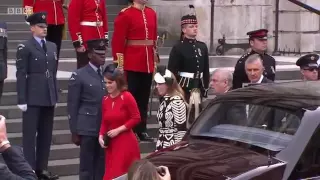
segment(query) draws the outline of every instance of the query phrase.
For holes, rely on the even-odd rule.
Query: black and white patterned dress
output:
[[[157,113],[157,117],[159,124],[159,137],[156,144],[156,150],[159,150],[170,146],[178,142],[182,139],[185,134],[187,129],[186,125],[187,121],[186,122],[187,116],[187,105],[184,101],[180,96],[164,96],[162,102],[161,102]]]

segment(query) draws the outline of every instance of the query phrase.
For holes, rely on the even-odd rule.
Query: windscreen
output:
[[[294,112],[260,105],[247,104],[234,102],[224,102],[222,103],[215,104],[205,110],[191,129],[190,134],[194,137],[211,137],[231,140],[249,144],[267,149],[273,151],[280,151],[286,147],[292,139],[299,126],[304,113],[302,109]]]

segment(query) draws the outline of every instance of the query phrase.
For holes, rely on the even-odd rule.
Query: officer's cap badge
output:
[[[310,57],[311,60],[315,60],[315,57],[313,56]]]
[[[45,19],[47,17],[44,15],[42,15],[42,19]]]
[[[105,46],[105,45],[104,41],[101,41],[100,44],[100,46]]]

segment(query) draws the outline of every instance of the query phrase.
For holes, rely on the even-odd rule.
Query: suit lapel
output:
[[[43,49],[39,43],[38,43],[34,37],[32,37],[31,40],[35,46],[36,48],[37,49],[42,52],[45,53]]]
[[[97,72],[95,71],[94,70],[90,65],[91,64],[87,64],[86,67],[87,72],[93,77],[96,78],[100,80],[100,78]]]

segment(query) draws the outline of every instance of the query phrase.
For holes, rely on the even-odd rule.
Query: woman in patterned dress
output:
[[[184,97],[183,91],[177,82],[175,77],[173,73],[171,73],[168,69],[162,68],[158,68],[158,72],[155,74],[154,79],[157,84],[156,87],[160,96],[162,96],[159,108],[157,113],[157,117],[159,124],[159,137],[156,144],[156,151],[157,151],[170,146],[176,143],[181,141],[186,132],[187,128],[186,126],[187,122],[187,105],[183,97]]]

